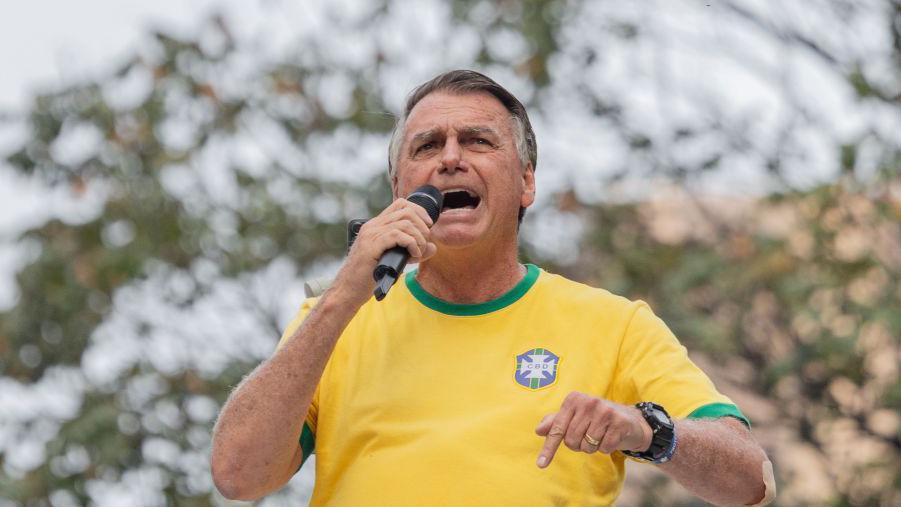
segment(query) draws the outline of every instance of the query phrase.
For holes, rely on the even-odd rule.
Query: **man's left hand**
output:
[[[636,407],[621,405],[604,399],[573,391],[569,394],[562,404],[559,411],[545,416],[534,431],[540,436],[547,437],[536,464],[542,469],[550,464],[561,442],[565,443],[569,449],[590,454],[598,451],[608,454],[618,450],[643,451],[650,447],[652,436],[652,430]]]

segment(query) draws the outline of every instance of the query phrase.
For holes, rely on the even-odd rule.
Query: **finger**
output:
[[[422,232],[419,227],[410,220],[399,214],[402,210],[397,211],[385,218],[386,223],[375,224],[371,229],[367,230],[367,239],[371,242],[374,238],[385,237],[389,237],[390,231],[399,230],[415,239],[420,251],[424,250],[427,242],[426,236]],[[383,242],[379,240],[379,247],[384,248]],[[392,247],[397,245],[387,245],[388,248]],[[411,220],[418,220],[417,216]],[[361,234],[358,238],[362,236],[362,229]],[[359,242],[355,240],[355,244]]]
[[[374,250],[378,253],[379,258],[384,251],[396,246],[400,246],[406,248],[412,257],[416,257],[421,256],[422,252],[417,242],[416,238],[399,229],[387,229],[380,234],[378,238],[378,248]]]
[[[415,258],[413,262],[415,263],[419,263],[423,262],[428,259],[437,254],[438,248],[436,244],[431,242],[427,242],[424,251],[423,256],[419,258]]]
[[[545,468],[550,464],[564,436],[573,415],[573,408],[562,407],[555,417],[547,434],[544,445],[537,460],[537,464],[539,468]]]
[[[415,212],[423,221],[427,227],[431,227],[434,223],[434,222],[424,207],[416,204],[410,203],[412,208]]]
[[[409,210],[403,210],[409,214],[408,218],[412,220],[426,235],[428,231],[434,223],[426,210],[420,206],[416,205],[411,205]]]
[[[619,428],[608,428],[600,442],[598,449],[598,451],[607,454],[609,454],[617,450],[621,444],[623,435]]]
[[[540,436],[546,436],[551,427],[551,423],[552,423],[557,413],[552,413],[544,416],[534,431]]]
[[[591,421],[590,416],[584,405],[578,405],[573,419],[570,423],[563,441],[569,449],[576,451],[581,450],[582,441]]]
[[[429,225],[430,223],[423,220],[423,217],[413,208],[420,208],[419,206],[410,204],[408,207],[401,208],[396,210],[386,216],[386,224],[403,221],[407,221],[414,225],[423,235],[428,235],[430,229]]]
[[[427,242],[426,236],[409,220],[403,219],[391,225],[394,227],[402,231],[415,239],[420,252],[424,252]]]
[[[387,207],[374,217],[362,224],[358,232],[358,238],[363,238],[370,234],[374,234],[383,226],[397,219],[397,213],[402,210],[405,202],[408,202],[403,199],[396,199]]]
[[[427,249],[429,229],[423,220],[412,208],[419,207],[401,199],[396,201],[377,217],[366,222],[361,228],[358,235],[358,241],[353,242],[355,246],[359,244],[366,244],[373,255],[377,258],[386,250],[395,246],[405,246],[414,262],[422,258]],[[389,231],[398,230],[415,239],[416,248],[411,247],[408,241],[399,237]]]
[[[399,212],[410,218],[414,217],[422,222],[423,226],[427,229],[433,225],[433,221],[424,207],[401,198],[401,200],[394,212]]]
[[[586,439],[584,437],[580,444],[580,451],[588,454],[592,454],[598,451],[599,446],[591,443]]]
[[[401,198],[397,198],[379,215],[384,215],[395,211],[401,209],[406,206],[410,202],[405,199]]]
[[[589,454],[597,452],[603,434],[603,430],[599,421],[592,420],[583,437],[580,450]],[[595,443],[594,444],[589,441],[591,438]]]

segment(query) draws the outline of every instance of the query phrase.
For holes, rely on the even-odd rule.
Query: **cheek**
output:
[[[417,172],[414,168],[409,167],[405,167],[403,175],[399,177],[395,177],[392,187],[395,198],[404,197],[412,193],[414,189],[421,185],[420,181],[425,181]]]

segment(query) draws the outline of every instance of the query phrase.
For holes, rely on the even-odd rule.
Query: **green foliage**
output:
[[[797,429],[795,439],[819,452],[837,481],[840,503],[848,505],[890,505],[896,500],[901,468],[897,356],[901,341],[901,218],[901,201],[895,193],[901,186],[901,173],[896,172],[864,186],[849,178],[808,191],[774,195],[761,201],[741,203],[701,199],[689,205],[674,195],[670,202],[687,212],[681,220],[691,224],[683,238],[660,237],[654,224],[668,219],[669,208],[655,208],[651,203],[616,207],[585,205],[579,212],[596,227],[584,238],[582,262],[569,268],[594,284],[649,301],[690,350],[703,351],[717,364],[725,365],[732,373],[714,370],[713,375],[737,378],[743,389],[753,391],[779,412],[764,424]],[[790,452],[780,451],[774,442],[768,442],[778,470],[803,467]],[[724,211],[739,204],[745,208],[740,219],[726,220]],[[842,442],[857,449],[852,458],[845,457]],[[691,213],[698,206],[705,212]]]
[[[347,219],[371,215],[391,200],[385,175],[371,174],[352,184],[349,178],[324,178],[318,168],[288,163],[276,152],[263,167],[246,165],[240,158],[226,157],[210,176],[204,157],[242,135],[253,135],[259,117],[301,150],[319,143],[339,130],[356,138],[373,133],[385,137],[393,125],[372,72],[347,70],[354,83],[349,108],[339,115],[330,114],[316,88],[333,69],[315,47],[301,59],[276,62],[255,72],[254,82],[236,92],[228,79],[236,47],[223,20],[214,17],[202,31],[225,42],[217,46],[156,32],[150,53],[131,59],[113,75],[98,82],[80,84],[36,98],[27,117],[29,136],[21,148],[7,158],[9,166],[77,199],[99,199],[93,192],[101,189],[102,212],[80,224],[55,219],[24,233],[21,239],[35,255],[18,274],[19,302],[0,316],[0,375],[26,385],[37,385],[52,370],[69,367],[86,383],[76,416],[45,416],[57,429],[43,443],[47,456],[37,468],[0,474],[1,497],[23,505],[45,505],[55,492],[63,491],[79,505],[90,502],[90,483],[124,484],[129,473],[163,470],[162,493],[169,503],[207,505],[212,500],[207,458],[212,417],[191,418],[190,404],[211,402],[217,411],[231,389],[261,358],[237,356],[213,375],[181,366],[172,371],[158,371],[146,356],[111,379],[93,379],[83,364],[100,326],[122,314],[115,301],[123,290],[167,272],[189,277],[187,292],[159,294],[177,308],[190,308],[211,295],[222,279],[244,283],[276,260],[287,260],[300,273],[344,254]],[[544,60],[553,49],[552,26],[541,18],[542,4],[508,12],[485,29],[503,25],[531,33],[534,56],[525,64],[537,78],[544,76]],[[52,147],[75,128],[98,133],[99,145],[85,160],[62,162]],[[134,76],[150,81],[149,94],[126,107],[110,101],[109,88]],[[248,299],[247,308],[257,308],[267,325],[263,339],[270,349],[280,331],[276,308]],[[162,440],[196,462],[193,468],[152,458]],[[136,318],[136,339],[150,342],[161,324]],[[174,139],[167,132],[172,121],[188,122],[191,128]],[[227,199],[217,194],[217,181],[231,192]],[[377,18],[389,16],[386,7],[374,11]],[[203,275],[213,265],[214,277]]]

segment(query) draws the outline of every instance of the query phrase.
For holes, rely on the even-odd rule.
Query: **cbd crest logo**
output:
[[[514,378],[518,384],[531,390],[537,390],[550,386],[556,382],[558,366],[560,360],[559,356],[544,348],[535,348],[516,356],[515,363]]]

